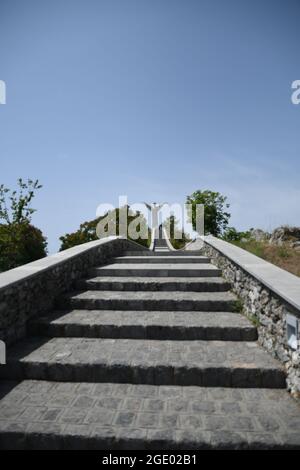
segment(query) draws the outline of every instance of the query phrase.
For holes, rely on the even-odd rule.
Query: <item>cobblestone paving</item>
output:
[[[188,448],[219,447],[241,448],[278,447],[300,447],[300,406],[283,390],[210,388],[121,384],[62,383],[52,382],[24,381],[10,390],[11,383],[3,383],[0,390],[4,396],[0,402],[0,445],[8,442],[11,433],[20,433],[18,442],[22,447],[22,433],[26,433],[28,442],[34,438],[34,434],[40,434],[40,440],[34,441],[39,446],[49,445],[45,440],[46,436],[59,446],[64,439],[64,446],[69,437],[77,436],[85,447],[93,444],[97,446],[115,444],[118,448],[122,442],[127,449],[131,444],[136,448],[151,448],[163,444],[166,448],[190,446]],[[77,449],[80,441],[74,441]]]
[[[268,368],[278,367],[278,362],[264,352],[255,342],[189,341],[168,341],[150,340],[146,342],[142,340],[78,338],[54,338],[49,340],[33,339],[29,338],[21,342],[10,351],[9,360],[18,359],[25,361],[65,362],[98,363],[102,361],[110,363],[147,364],[151,365],[168,364],[174,366],[189,366],[194,367],[223,365],[229,367],[237,367],[242,366]]]
[[[47,336],[62,336],[126,338],[170,339],[187,340],[195,339],[208,340],[225,340],[238,341],[243,340],[247,341],[255,340],[257,336],[256,328],[245,317],[229,312],[169,312],[145,311],[77,310],[73,310],[63,314],[59,311],[38,319],[31,326],[31,331]]]
[[[220,301],[231,301],[236,300],[236,296],[228,292],[148,292],[112,291],[95,291],[91,290],[77,294],[71,297],[73,299],[81,299],[85,300],[96,299],[106,299],[110,300],[119,299],[125,302],[127,300],[141,300],[150,301],[154,299],[171,300],[178,302],[182,300],[193,300],[217,302]]]
[[[139,263],[135,264],[135,263],[126,264],[120,263],[115,263],[104,266],[96,269],[97,271],[102,273],[105,275],[106,271],[112,268],[115,270],[120,270],[128,271],[126,270],[145,269],[151,271],[167,270],[172,271],[170,272],[179,270],[186,274],[190,271],[209,270],[216,273],[221,271],[213,265],[204,263],[194,264],[180,263],[182,264],[174,264],[170,261],[169,263],[155,263],[157,264]]]
[[[200,278],[172,277],[125,277],[100,276],[87,280],[79,281],[77,284],[79,289],[120,290],[124,290],[135,291],[139,290],[148,291],[157,291],[161,290],[166,291],[195,291],[199,292],[203,291],[207,292],[226,291],[230,288],[230,284],[220,277],[204,277]]]
[[[138,255],[132,256],[123,256],[115,258],[115,262],[118,263],[126,264],[130,263],[134,264],[139,263],[166,264],[164,263],[170,264],[170,256],[158,256],[160,257],[154,256],[142,257]],[[204,264],[210,263],[210,259],[206,257],[202,256],[177,256],[174,254],[171,259],[172,264],[183,263],[197,263],[195,264],[206,263]]]
[[[129,277],[127,276],[158,277],[172,277],[176,276],[185,277],[215,277],[221,275],[221,270],[210,264],[203,263],[195,264],[174,264],[170,263],[154,264],[146,263],[136,263],[138,264],[130,263],[126,264],[120,263],[116,263],[104,266],[99,268],[95,268],[90,271],[91,276],[122,276]]]
[[[65,305],[68,301],[71,307],[77,308],[120,309],[151,310],[192,310],[232,311],[237,297],[229,292],[149,292],[113,291],[92,290],[76,294],[62,301]]]
[[[48,340],[36,338],[31,338],[23,341],[10,351],[8,364],[1,369],[2,377],[9,378],[17,377],[47,379],[55,380],[102,381],[113,381],[154,384],[165,384],[218,386],[235,386],[276,387],[283,387],[285,383],[283,371],[279,367],[277,362],[263,351],[255,342],[191,341],[173,341],[78,338],[55,338]]]
[[[167,259],[151,264],[151,259],[137,263],[128,260],[92,270],[90,274],[99,278],[81,282],[77,285],[89,291],[70,294],[61,298],[61,310],[36,319],[28,327],[29,337],[9,349],[7,365],[0,367],[0,448],[89,449],[145,449],[300,448],[300,407],[285,390],[285,373],[277,362],[256,344],[256,328],[240,314],[234,313],[235,297],[229,291],[229,286],[220,278],[221,271],[207,263],[189,263],[187,257],[172,264],[172,257],[169,253]]]

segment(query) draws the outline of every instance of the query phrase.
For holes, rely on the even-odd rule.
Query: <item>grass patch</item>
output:
[[[243,311],[243,303],[241,299],[237,299],[233,301],[233,311],[236,313],[242,313]]]
[[[187,243],[191,241],[188,237],[185,237],[181,239],[177,239],[171,238],[170,241],[171,245],[177,250],[183,249]]]
[[[260,322],[257,316],[255,315],[250,315],[252,316],[248,316],[248,319],[252,322],[255,327],[259,327],[260,326]]]
[[[252,240],[246,241],[239,241],[231,242],[235,245],[267,261],[272,263],[277,266],[297,276],[300,276],[300,252],[291,247],[287,245],[278,246],[270,244],[266,242],[260,242]]]

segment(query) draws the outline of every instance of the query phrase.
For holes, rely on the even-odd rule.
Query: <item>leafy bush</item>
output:
[[[204,204],[204,230],[205,234],[211,234],[217,237],[222,235],[228,224],[230,213],[226,212],[230,205],[226,202],[228,197],[222,195],[218,192],[214,192],[209,190],[197,190],[187,197],[187,203],[190,204],[188,211],[189,220],[192,224],[193,230],[197,230],[196,223],[196,205]]]
[[[102,216],[87,222],[82,223],[77,231],[65,235],[60,237],[61,244],[60,251],[70,248],[77,245],[98,239],[98,236],[96,232],[97,226],[101,221],[108,217],[112,219],[116,218],[116,235],[119,235],[122,231],[120,228],[120,210],[127,210],[128,225],[142,215],[139,212],[133,213],[126,207],[120,209],[116,209]],[[151,232],[148,227],[144,218],[142,218],[142,223],[145,227],[148,234],[148,238],[144,239],[140,237],[134,241],[148,248],[150,244]],[[132,240],[129,235],[127,229],[127,238]],[[140,228],[137,226],[137,230]]]
[[[167,232],[170,237],[170,241],[172,245],[175,249],[182,249],[190,240],[189,236],[183,231],[181,233],[181,237],[177,239],[178,234],[176,233],[176,239],[175,236],[175,231],[177,232],[178,230],[178,226],[179,222],[178,221],[174,215],[172,215],[166,219],[163,225],[167,231]]]
[[[46,256],[47,252],[46,250],[47,242],[41,231],[37,228],[25,221],[21,223],[5,224],[0,225],[0,271],[5,271],[36,260]]]
[[[96,234],[96,228],[98,223],[100,219],[96,219],[92,220],[81,224],[78,230],[72,233],[68,233],[65,235],[60,237],[61,244],[60,251],[91,241],[99,239]]]
[[[0,226],[0,271],[10,269],[46,256],[47,241],[40,230],[31,224],[31,216],[36,210],[30,207],[31,202],[35,195],[35,191],[42,187],[36,179],[35,181],[28,179],[26,183],[20,178],[18,181],[18,190],[11,191],[2,184],[0,187],[0,220],[4,221]]]
[[[227,227],[227,228],[224,232],[222,237],[225,241],[232,242],[237,242],[243,240],[247,240],[251,238],[251,232],[249,231],[238,231],[233,227]]]

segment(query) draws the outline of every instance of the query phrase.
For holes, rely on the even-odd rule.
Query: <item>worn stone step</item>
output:
[[[79,290],[89,290],[134,291],[189,291],[204,292],[227,291],[231,288],[231,284],[220,277],[203,277],[199,278],[177,277],[127,277],[98,276],[94,278],[86,280],[86,279],[77,281],[76,286]]]
[[[230,292],[180,292],[176,291],[172,292],[155,292],[147,291],[143,292],[123,291],[102,291],[91,290],[62,297],[57,304],[60,308],[89,309],[130,310],[175,310],[192,311],[196,310],[201,311],[233,311],[236,307],[236,297]]]
[[[184,255],[179,256],[173,255],[172,257],[168,256],[139,256],[123,256],[114,258],[114,262],[120,264],[170,264],[170,263],[175,264],[210,264],[210,259],[204,256],[182,256]]]
[[[222,271],[211,264],[206,264],[202,263],[198,264],[149,264],[145,263],[135,264],[129,264],[115,263],[100,267],[91,269],[89,274],[92,276],[115,276],[154,277],[197,277],[212,277],[221,276]]]
[[[21,341],[8,351],[7,364],[0,367],[0,378],[11,379],[31,379],[61,381],[96,382],[106,382],[159,385],[187,385],[253,388],[285,388],[285,374],[278,362],[265,352],[254,342],[208,341],[172,341],[124,339],[56,338],[49,339],[32,337]]]
[[[291,398],[285,390],[212,388],[195,387],[139,385],[107,383],[67,383],[27,380],[20,383],[4,382],[0,384],[0,449],[75,449],[114,450],[161,449],[168,450],[179,449],[183,450],[220,449],[300,449],[300,411],[299,404]]]
[[[124,254],[126,256],[142,256],[146,257],[150,256],[151,257],[162,257],[160,256],[166,257],[166,256],[170,257],[177,256],[175,257],[181,256],[185,257],[190,256],[192,257],[197,256],[203,256],[201,252],[199,251],[178,251],[180,250],[172,251],[167,251],[169,250],[162,251],[158,251],[143,250],[139,251],[125,251]]]
[[[40,336],[57,337],[82,337],[105,338],[120,338],[170,340],[209,340],[252,341],[257,340],[257,329],[246,318],[239,314],[227,312],[183,312],[123,311],[99,310],[73,310],[65,313],[58,311],[44,317],[40,317],[29,324],[28,329],[29,333]]]
[[[160,238],[155,240],[155,248],[158,247],[162,247],[168,249],[169,249],[167,245],[166,239],[162,238]]]

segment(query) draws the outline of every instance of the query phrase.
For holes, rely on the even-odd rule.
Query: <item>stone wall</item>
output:
[[[300,397],[300,342],[298,337],[298,350],[293,350],[287,345],[286,330],[286,313],[291,313],[300,319],[300,305],[299,301],[300,287],[300,279],[293,275],[249,253],[214,237],[203,237],[204,245],[203,250],[204,254],[212,258],[212,262],[221,269],[226,280],[231,281],[233,290],[241,300],[244,313],[257,325],[259,338],[259,342],[267,351],[284,364],[287,375],[287,385],[293,396]]]
[[[94,266],[102,265],[108,262],[111,257],[121,255],[124,250],[141,250],[146,249],[124,238],[118,237],[109,237],[109,238],[86,243],[11,270],[0,274],[0,339],[4,340],[7,346],[26,335],[26,325],[29,318],[49,311],[54,308],[56,299],[65,292],[72,290],[74,281],[88,275],[89,269]]]

